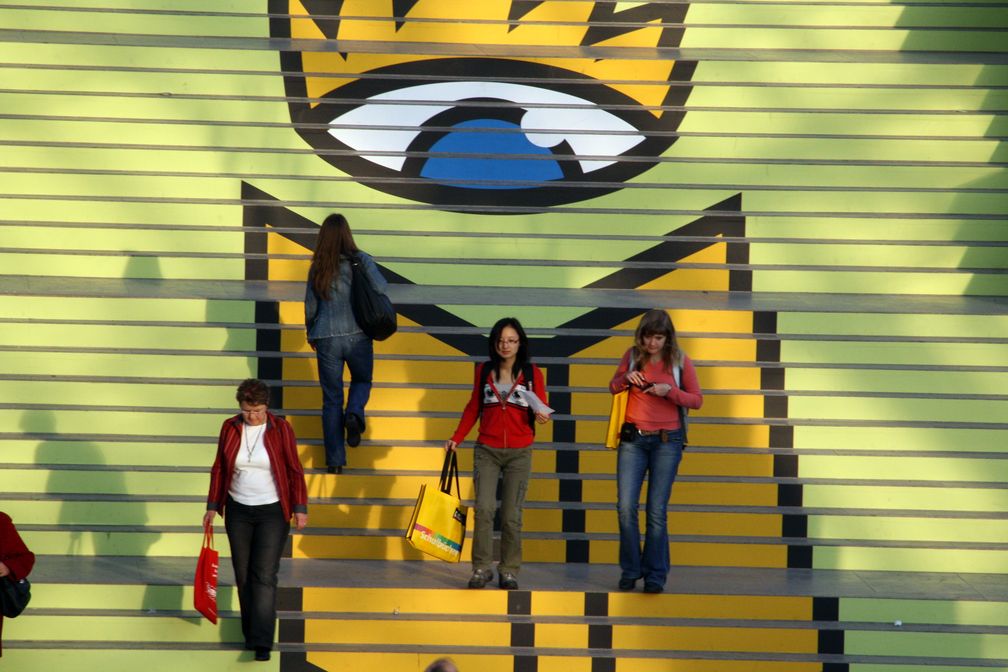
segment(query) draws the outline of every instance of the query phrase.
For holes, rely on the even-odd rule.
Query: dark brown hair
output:
[[[236,398],[239,403],[245,402],[250,405],[268,405],[270,397],[270,390],[267,384],[258,379],[250,378],[240,383],[237,389]]]
[[[323,300],[328,300],[330,296],[330,288],[334,277],[339,270],[340,260],[341,255],[349,256],[358,251],[348,221],[342,214],[333,213],[324,220],[319,230],[309,273],[310,282],[316,294]]]
[[[665,335],[666,339],[662,354],[662,358],[665,369],[671,374],[674,366],[678,366],[681,362],[681,352],[677,342],[675,328],[670,317],[664,310],[652,309],[643,315],[635,331],[633,352],[631,356],[637,370],[642,371],[649,357],[644,344],[644,338],[653,335]]]
[[[511,327],[516,331],[519,339],[519,346],[512,369],[512,377],[516,379],[523,365],[530,360],[528,338],[520,322],[515,317],[506,317],[497,321],[492,327],[489,338],[489,354],[494,373],[494,379],[497,380],[497,372],[503,360],[496,347],[504,328]]]

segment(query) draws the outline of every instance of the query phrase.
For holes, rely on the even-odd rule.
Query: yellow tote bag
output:
[[[622,426],[625,421],[628,399],[628,390],[624,390],[613,395],[612,403],[605,441],[606,448],[614,449],[618,448],[620,441],[620,434]]]
[[[450,562],[459,562],[465,537],[467,508],[461,504],[458,478],[457,455],[455,451],[447,451],[438,489],[428,488],[426,483],[421,485],[418,497],[405,537],[413,547],[434,557]],[[451,493],[452,479],[455,484],[457,495]]]

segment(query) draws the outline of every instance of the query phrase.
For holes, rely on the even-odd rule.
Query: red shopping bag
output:
[[[213,548],[213,537],[212,524],[205,527],[203,545],[199,556],[194,579],[194,608],[214,624],[217,624],[217,591],[219,556],[218,552]]]

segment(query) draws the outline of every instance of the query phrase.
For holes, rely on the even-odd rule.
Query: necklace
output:
[[[264,423],[253,441],[249,442],[249,436],[251,425],[246,424],[244,434],[245,444],[247,455],[247,461],[251,462],[252,455],[261,436],[265,429],[265,425]]]

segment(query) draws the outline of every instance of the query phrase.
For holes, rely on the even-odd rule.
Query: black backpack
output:
[[[481,363],[479,377],[481,394],[480,395],[480,404],[479,408],[481,415],[485,404],[485,397],[482,393],[482,388],[486,383],[487,377],[493,369],[493,362],[489,360]],[[531,362],[526,362],[520,366],[520,373],[523,381],[529,391],[533,391],[534,377],[533,367]],[[535,415],[530,406],[527,410],[527,418],[534,435],[536,430],[536,420]]]

